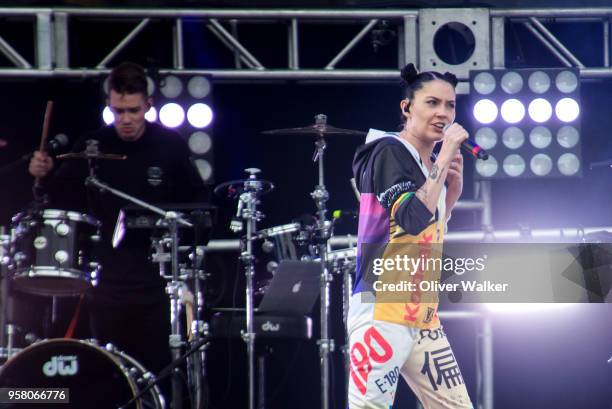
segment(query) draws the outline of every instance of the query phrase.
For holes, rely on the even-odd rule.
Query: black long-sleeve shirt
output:
[[[190,158],[188,146],[180,135],[155,123],[147,123],[145,133],[136,141],[125,141],[119,138],[113,126],[108,126],[84,135],[74,144],[73,153],[85,150],[88,140],[98,140],[99,152],[126,155],[127,160],[98,160],[96,175],[102,182],[148,203],[157,204],[202,201],[206,198],[206,189]],[[86,189],[84,183],[88,173],[87,163],[83,160],[64,160],[58,167],[50,184],[51,202],[54,207],[82,211],[98,219],[102,224],[102,240],[99,247],[99,260],[103,267],[98,288],[95,293],[105,294],[114,298],[121,297],[122,292],[128,297],[139,289],[161,288],[158,268],[149,261],[150,243],[145,234],[138,240],[126,240],[117,249],[112,248],[112,236],[120,209],[130,203],[107,192],[100,192],[96,189]]]

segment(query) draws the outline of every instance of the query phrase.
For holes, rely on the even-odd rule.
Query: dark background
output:
[[[309,125],[317,113],[327,113],[331,125],[366,131],[369,127],[390,130],[398,129],[400,91],[397,84],[350,81],[344,84],[298,81],[251,81],[214,83],[214,138],[216,183],[242,177],[244,167],[261,167],[263,177],[274,182],[276,189],[263,199],[261,208],[267,216],[259,226],[267,227],[288,223],[301,215],[314,213],[315,207],[309,195],[316,183],[317,171],[311,159],[315,142],[307,137],[271,137],[258,134],[261,130]],[[577,305],[564,310],[513,315],[493,316],[495,353],[495,404],[497,408],[609,408],[611,403],[612,367],[605,362],[612,354],[612,310],[606,305]],[[55,101],[51,133],[64,132],[73,140],[81,132],[101,125],[102,94],[99,79],[77,80],[60,79],[32,80],[0,78],[0,137],[10,142],[8,147],[0,151],[0,167],[35,149],[40,136],[45,103],[49,98]],[[494,182],[493,187],[493,219],[495,228],[612,226],[612,169],[586,170],[582,179]],[[278,343],[269,359],[268,392],[269,408],[310,408],[319,406],[318,353],[314,341]],[[582,82],[582,150],[584,164],[612,158],[610,101],[612,79]],[[216,408],[246,407],[244,344],[239,341],[215,342],[210,349],[208,369],[212,400]],[[362,138],[341,137],[329,139],[326,154],[326,183],[331,196],[330,209],[354,209],[358,206],[349,184],[352,156]],[[243,296],[243,280],[235,262],[237,254],[212,254],[209,263],[212,306],[241,305]],[[445,327],[463,371],[473,402],[477,401],[476,369],[478,360],[475,348],[480,338],[478,321],[447,321]],[[0,222],[8,227],[11,216],[28,206],[32,181],[24,166],[1,175],[0,188],[4,198],[0,205]],[[507,27],[515,33],[507,45],[508,65],[518,67],[552,66],[553,58],[526,37],[520,27]],[[186,27],[188,65],[211,68],[232,57],[200,37],[197,28]],[[577,49],[582,60],[598,64],[597,28],[577,32],[558,30]],[[117,60],[128,59],[145,64],[170,65],[160,51],[164,46],[143,41],[126,50]],[[318,37],[314,28],[303,60],[327,62],[330,58],[319,46],[322,41],[344,43],[350,38],[350,29],[339,29],[337,37]],[[347,58],[385,67],[393,61],[386,50],[374,53],[367,41]],[[230,215],[235,211],[235,203],[214,199],[221,212],[213,238],[234,238],[228,229]],[[334,356],[334,408],[342,408],[343,396],[341,354],[336,351]],[[450,225],[451,231],[479,229],[478,218],[473,214],[456,212]],[[334,335],[340,345],[342,333],[339,311],[339,279],[334,280]],[[467,96],[458,96],[458,122],[470,127]],[[272,66],[285,61],[287,57],[258,49],[264,64]],[[467,159],[464,199],[472,196],[472,163]],[[121,27],[107,38],[94,36],[72,40],[103,43],[121,35]],[[355,221],[346,221],[338,226],[337,234],[356,233]],[[81,54],[75,64],[97,62],[93,55]],[[398,401],[413,401],[405,386],[401,386]],[[318,6],[334,6],[346,3],[319,1]],[[259,276],[266,274],[261,263],[257,266]],[[556,6],[567,6],[571,2],[554,2]],[[196,4],[217,5],[216,1]],[[452,2],[437,2],[444,7]],[[372,6],[372,1],[358,4]]]

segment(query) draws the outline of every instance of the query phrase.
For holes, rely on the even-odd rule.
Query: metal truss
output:
[[[476,52],[486,54],[476,56],[461,67],[455,66],[450,70],[461,75],[457,93],[468,94],[467,69],[478,61],[480,69],[506,68],[507,22],[522,24],[558,61],[559,67],[577,67],[583,78],[603,78],[612,76],[610,64],[610,20],[612,8],[518,9],[455,9],[283,10],[238,9],[234,10],[200,9],[98,9],[76,8],[0,8],[0,18],[19,20],[32,25],[35,35],[30,48],[18,51],[18,47],[0,36],[0,53],[6,57],[9,65],[0,68],[0,76],[33,77],[93,77],[107,74],[118,55],[137,40],[146,39],[147,27],[164,21],[173,27],[168,31],[171,57],[169,66],[160,67],[159,73],[207,74],[218,80],[323,80],[331,82],[362,81],[397,81],[398,69],[410,61],[425,69],[439,59],[432,46],[434,27],[459,19],[473,23],[476,41],[488,42],[487,47],[476,47]],[[185,43],[188,38],[184,31],[185,21],[200,24],[220,46],[227,48],[233,57],[225,64],[205,69],[185,64]],[[576,53],[556,37],[551,28],[558,23],[569,23],[573,32],[594,22],[602,25],[601,54],[600,64],[591,67],[576,57]],[[118,23],[131,25],[131,29],[117,43],[99,51],[97,63],[84,66],[73,63],[84,50],[75,47],[72,39],[79,38],[81,47],[87,47],[88,52],[95,48],[89,45],[87,35],[79,32],[79,28],[91,21],[103,25],[102,33],[114,30]],[[376,35],[384,36],[386,30],[395,36],[392,62],[385,68],[368,68],[369,61],[361,61],[352,67],[346,57],[361,44]],[[316,45],[332,57],[315,69],[304,47],[313,46],[304,38],[307,27],[314,26],[325,38],[334,39],[339,25],[354,27],[354,35],[338,48],[338,41],[322,41]],[[483,232],[492,232],[490,182],[477,182],[475,200],[458,202],[456,210],[480,212]],[[284,66],[267,67],[262,62],[257,44],[266,47],[280,47],[278,51],[288,55]],[[262,29],[261,35],[246,36],[239,27],[284,25],[284,38],[273,38]],[[29,61],[24,55],[33,56]]]
[[[422,27],[427,25],[419,19],[430,18],[424,10],[291,10],[123,9],[23,8],[0,9],[0,18],[18,18],[33,26],[35,36],[29,50],[18,51],[18,47],[0,36],[0,51],[11,65],[0,68],[0,75],[41,77],[60,76],[84,77],[105,74],[119,53],[144,34],[145,29],[154,22],[169,21],[173,26],[171,44],[172,64],[159,70],[163,73],[209,74],[218,79],[328,80],[333,81],[359,80],[396,81],[398,69],[408,61],[420,63],[436,57],[424,43],[433,39],[421,38],[429,33]],[[610,18],[612,9],[574,9],[455,9],[470,17],[470,11],[485,10],[489,20],[480,25],[491,38],[484,60],[491,64],[480,68],[505,68],[505,24],[508,20],[522,23],[559,61],[560,66],[578,67],[583,78],[598,78],[612,76],[610,65]],[[133,24],[131,31],[109,50],[100,50],[99,62],[90,66],[72,66],[71,62],[82,50],[68,47],[72,38],[80,35],[73,22],[101,21],[109,31],[119,22]],[[233,63],[209,69],[185,66],[185,59],[183,23],[186,19],[200,23],[225,47],[233,53]],[[543,23],[571,22],[575,31],[581,23],[601,22],[603,35],[602,66],[586,66]],[[282,24],[286,26],[284,44],[287,60],[285,67],[266,67],[238,34],[238,27],[251,25]],[[304,41],[300,42],[301,28],[314,24],[325,35],[332,36],[339,25],[357,25],[356,33],[341,49],[331,50],[334,57],[318,68],[302,68],[313,66],[304,60]],[[368,62],[360,62],[358,66],[339,69],[337,64],[347,65],[345,57],[374,31],[381,30],[381,24],[397,36],[394,52],[395,63],[386,68],[367,68]],[[248,38],[249,42],[271,43],[269,38],[262,34],[261,38]],[[458,92],[467,93],[465,83]],[[34,56],[32,62],[25,58],[25,54]],[[320,48],[331,47],[327,44],[319,44]],[[468,76],[460,74],[460,79],[465,80]],[[86,48],[87,38],[81,41]]]
[[[207,74],[218,80],[320,80],[343,82],[352,80],[397,81],[398,69],[410,61],[425,69],[434,60],[440,60],[429,43],[433,41],[432,23],[438,26],[460,18],[474,23],[477,41],[488,41],[487,47],[477,47],[477,52],[487,54],[474,57],[474,63],[478,59],[480,69],[506,68],[506,27],[508,22],[521,24],[557,58],[560,67],[577,67],[583,78],[603,78],[612,76],[610,64],[610,20],[612,8],[518,9],[455,9],[283,10],[238,9],[234,10],[200,9],[98,9],[76,8],[0,8],[0,19],[17,19],[33,26],[34,40],[29,49],[18,51],[18,47],[0,36],[0,53],[6,57],[10,66],[0,67],[0,76],[33,77],[89,77],[107,74],[116,57],[137,39],[146,38],[147,27],[162,21],[170,24],[171,64],[160,68],[159,73]],[[233,55],[227,64],[205,69],[186,65],[185,60],[185,21],[197,23]],[[576,57],[575,52],[556,37],[549,27],[557,23],[570,23],[573,31],[579,30],[581,24],[602,24],[601,65],[589,66]],[[102,33],[113,30],[118,23],[133,25],[122,39],[99,52],[98,63],[75,67],[74,60],[84,50],[74,47],[71,39],[80,38],[81,47],[87,47],[89,52],[96,47],[88,46],[88,37],[79,31],[80,24],[92,21],[103,25]],[[368,68],[368,61],[359,61],[359,65],[350,66],[346,58],[358,45],[375,35],[384,35],[384,30],[393,32],[395,36],[393,62],[383,68]],[[304,40],[304,29],[313,25],[327,38],[333,39],[338,27],[352,25],[355,29],[354,36],[336,50],[338,41],[320,42],[317,46],[334,56],[317,68],[308,60],[304,47],[313,46]],[[455,209],[480,212],[482,229],[486,232],[492,231],[490,182],[478,182],[475,200],[459,202]],[[265,47],[280,46],[279,52],[286,53],[287,59],[284,67],[267,67],[255,50],[257,42]],[[274,43],[269,35],[240,36],[239,28],[252,25],[263,26],[284,24],[284,37]],[[465,64],[461,67],[454,66],[453,73],[460,67],[458,93],[469,93]],[[34,56],[29,61],[24,55]]]

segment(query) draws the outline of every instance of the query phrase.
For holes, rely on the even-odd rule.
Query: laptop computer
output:
[[[314,305],[320,293],[320,281],[321,267],[320,262],[306,261],[282,260],[277,270],[257,309],[258,314],[265,313],[304,315],[310,315]]]

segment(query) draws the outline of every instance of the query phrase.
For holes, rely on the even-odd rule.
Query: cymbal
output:
[[[365,132],[354,130],[338,128],[327,124],[315,124],[304,127],[279,129],[263,131],[262,134],[269,135],[292,135],[325,136],[366,136]]]
[[[85,151],[80,152],[76,152],[63,154],[57,156],[57,159],[86,159],[107,160],[123,160],[128,159],[126,155],[113,154],[97,153],[89,153]]]

